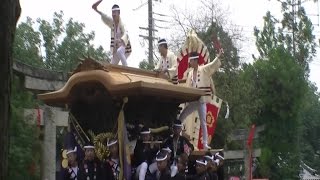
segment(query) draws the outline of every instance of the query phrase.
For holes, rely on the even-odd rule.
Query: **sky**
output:
[[[45,19],[49,21],[52,20],[53,13],[62,10],[66,21],[71,18],[86,25],[86,32],[94,31],[96,35],[94,43],[97,47],[101,45],[105,50],[109,50],[110,36],[110,29],[102,23],[99,15],[91,9],[91,6],[96,0],[20,0],[22,11],[19,21],[25,21],[27,16],[31,17],[34,21],[38,18]],[[268,10],[277,17],[281,17],[280,6],[276,0],[215,0],[226,13],[227,23],[235,26],[241,30],[244,40],[240,42],[240,56],[243,60],[248,62],[252,61],[251,54],[257,54],[253,33],[253,26],[263,27],[263,17]],[[146,51],[148,47],[146,42],[138,35],[147,35],[147,31],[139,29],[139,27],[147,27],[147,17],[148,13],[147,9],[147,5],[141,6],[147,2],[147,0],[103,0],[98,9],[111,16],[111,8],[113,4],[118,4],[121,9],[121,17],[125,24],[129,34],[133,51],[128,60],[128,66],[137,67],[140,61],[147,58]],[[161,0],[161,2],[154,0],[153,7],[155,13],[159,13],[167,15],[167,17],[160,17],[155,15],[155,18],[172,21],[172,15],[171,7],[174,6],[178,9],[183,11],[187,10],[196,14],[201,10],[199,0]],[[319,4],[308,0],[303,5],[310,16],[315,28],[314,32],[317,38],[320,39],[319,14]],[[320,56],[317,56],[314,61],[310,65],[310,80],[315,83],[320,89]],[[159,23],[159,25],[167,29],[160,28],[157,35],[159,37],[168,39],[177,32],[173,30],[169,23]],[[320,51],[319,46],[316,50]]]

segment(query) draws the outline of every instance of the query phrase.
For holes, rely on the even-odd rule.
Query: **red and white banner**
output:
[[[214,100],[215,100],[221,101],[213,104],[207,103],[207,110],[206,119],[208,135],[208,143],[209,145],[214,136],[215,131],[217,123],[218,116],[220,109],[222,100],[217,98],[215,95]],[[200,127],[199,133],[198,146],[197,144],[198,149],[203,149],[202,136],[202,130]]]

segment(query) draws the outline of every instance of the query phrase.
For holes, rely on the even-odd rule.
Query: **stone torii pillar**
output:
[[[44,109],[43,113],[44,129],[44,139],[42,149],[42,166],[43,174],[42,179],[47,180],[55,180],[56,178],[56,126],[55,122],[53,118],[53,114],[51,109],[49,106],[45,106]]]

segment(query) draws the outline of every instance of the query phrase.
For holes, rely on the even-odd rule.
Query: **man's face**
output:
[[[159,53],[163,56],[165,52],[166,49],[165,49],[164,45],[159,45],[158,47]]]
[[[85,152],[85,158],[90,161],[93,160],[94,160],[95,154],[94,149],[90,148],[88,149],[86,149]]]
[[[118,10],[114,11],[112,11],[112,16],[114,21],[119,21],[120,13],[120,11]]]
[[[174,126],[173,129],[173,133],[175,136],[179,136],[182,130],[182,127]]]
[[[143,141],[149,141],[151,136],[149,135],[151,134],[142,134],[141,136]]]
[[[208,159],[207,160],[208,164],[207,165],[208,168],[213,168],[214,164],[212,160]]]
[[[205,165],[198,163],[196,165],[196,170],[197,174],[201,174],[205,172],[206,170],[206,165]]]
[[[185,164],[181,159],[180,157],[178,160],[177,167],[179,172],[184,171],[186,168]]]
[[[167,165],[167,160],[162,160],[164,161],[157,161],[157,166],[160,172],[161,171],[162,171],[166,169]]]
[[[70,153],[67,155],[67,159],[69,164],[74,164],[72,163],[76,162],[76,153],[72,152],[74,153]]]
[[[189,62],[191,67],[194,68],[198,66],[198,59],[191,59],[190,62]]]
[[[118,147],[118,143],[111,145],[109,148],[111,154],[114,155],[118,155],[119,150]]]
[[[212,169],[213,171],[217,171],[217,164],[215,163],[213,163]]]
[[[167,152],[167,158],[170,159],[171,157],[171,153],[169,152]]]

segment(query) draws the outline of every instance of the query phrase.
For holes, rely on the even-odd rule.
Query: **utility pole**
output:
[[[149,0],[147,1],[148,7],[148,27],[139,27],[139,29],[146,30],[148,31],[148,35],[147,36],[143,35],[139,35],[139,37],[141,37],[144,39],[148,40],[148,62],[150,66],[154,66],[154,61],[153,57],[154,51],[154,45],[153,43],[155,39],[158,39],[155,36],[155,32],[159,32],[157,31],[159,30],[155,29],[155,21],[164,22],[168,22],[168,21],[156,19],[154,19],[153,14],[155,14],[161,16],[167,16],[162,14],[156,13],[153,12],[153,0]],[[135,9],[133,10],[137,10],[141,8],[144,4]],[[161,0],[154,0],[160,2],[161,4]],[[164,27],[160,27],[158,28],[162,28]]]
[[[149,46],[148,53],[148,61],[150,66],[153,66],[154,65],[153,60],[153,30],[152,32],[153,26],[153,15],[152,4],[152,0],[148,0],[148,42]]]
[[[294,59],[296,57],[296,53],[295,40],[295,32],[296,16],[295,8],[296,8],[295,0],[292,0],[292,12],[293,16],[292,27],[292,36],[293,40],[292,38],[293,48],[293,55]],[[299,1],[300,3],[300,0]]]
[[[154,66],[153,57],[153,48],[154,50],[153,44],[153,40],[156,39],[153,32],[158,31],[155,29],[154,28],[153,11],[152,6],[153,8],[152,0],[148,0],[148,26],[147,28],[143,27],[139,27],[139,29],[148,30],[148,34],[147,36],[143,35],[139,35],[139,37],[141,37],[147,40],[148,40],[148,62],[150,66]],[[140,8],[140,7],[136,9],[136,10]]]

